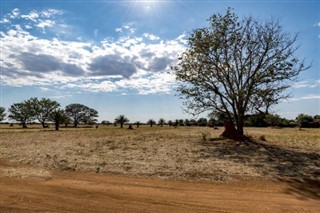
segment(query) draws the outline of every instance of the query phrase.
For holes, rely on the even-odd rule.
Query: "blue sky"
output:
[[[273,107],[273,112],[287,118],[294,118],[300,113],[306,113],[311,115],[320,114],[320,1],[179,1],[48,1],[29,1],[1,0],[1,29],[0,33],[1,49],[1,106],[8,108],[12,104],[34,97],[46,97],[58,101],[63,107],[71,103],[82,103],[99,111],[99,120],[113,121],[117,115],[124,114],[132,121],[145,121],[150,118],[160,119],[192,118],[183,112],[183,105],[174,91],[175,84],[174,77],[168,73],[170,66],[176,64],[177,56],[187,48],[186,43],[189,33],[196,28],[207,26],[207,19],[214,13],[224,13],[228,7],[233,8],[235,13],[242,17],[250,15],[262,21],[274,17],[279,18],[285,32],[300,34],[296,45],[300,45],[297,55],[313,65],[308,71],[303,72],[288,91],[293,97]]]

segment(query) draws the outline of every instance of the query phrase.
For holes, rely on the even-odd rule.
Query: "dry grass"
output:
[[[260,177],[281,178],[319,179],[320,173],[320,129],[310,129],[303,131],[293,129],[249,128],[245,130],[247,134],[257,139],[263,135],[266,141],[261,141],[261,145],[248,145],[225,140],[216,140],[222,132],[223,127],[218,130],[200,127],[182,127],[178,128],[142,126],[134,130],[122,129],[118,127],[101,127],[97,129],[93,128],[63,129],[57,132],[50,129],[32,128],[28,130],[4,128],[0,129],[0,158],[10,162],[33,166],[47,170],[90,171],[98,173],[116,173],[128,175],[186,179],[193,178],[211,180],[226,180],[237,177],[246,178]]]

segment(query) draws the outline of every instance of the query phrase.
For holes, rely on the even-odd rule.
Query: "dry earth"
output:
[[[315,212],[320,209],[320,133],[317,129],[301,131],[294,129],[249,128],[245,131],[254,138],[266,138],[266,141],[261,141],[257,144],[236,143],[226,140],[217,140],[222,130],[214,130],[207,128],[194,128],[143,127],[132,131],[113,127],[101,127],[97,129],[64,129],[58,132],[36,128],[27,130],[2,128],[0,132],[1,185],[0,196],[1,203],[0,212],[32,212],[36,211],[55,212],[166,212],[170,211],[179,212]]]

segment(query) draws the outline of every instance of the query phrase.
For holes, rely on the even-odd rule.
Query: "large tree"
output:
[[[44,127],[46,127],[45,121],[49,119],[51,113],[59,107],[60,105],[59,103],[53,100],[51,100],[47,98],[43,98],[39,100],[38,98],[31,98],[30,100],[33,106],[35,114],[35,116],[42,125],[44,129]]]
[[[94,122],[97,120],[94,118],[98,117],[98,112],[95,110],[84,105],[75,103],[73,104],[69,104],[67,107],[66,105],[65,112],[67,116],[69,116],[73,123],[73,127],[77,127],[79,123],[91,124],[89,123]]]
[[[124,115],[120,115],[116,118],[115,119],[115,124],[120,124],[120,127],[123,128],[124,123],[129,122],[129,119]]]
[[[5,108],[4,107],[0,107],[0,122],[5,119],[6,113],[5,112]]]
[[[26,100],[26,101],[19,103],[15,103],[9,107],[11,108],[8,109],[9,113],[9,116],[8,116],[11,120],[15,120],[21,123],[23,128],[27,128],[27,123],[33,120],[35,115],[35,113],[32,102],[30,100]]]
[[[262,22],[258,21],[251,17],[240,18],[229,9],[225,14],[215,14],[209,20],[209,26],[207,27],[196,29],[192,32],[188,40],[188,47],[179,59],[178,63],[172,69],[178,83],[177,90],[185,101],[187,111],[193,114],[199,114],[206,111],[211,112],[219,112],[227,115],[227,119],[234,129],[237,129],[231,137],[236,139],[243,137],[243,129],[245,114],[249,112],[262,112],[267,113],[271,106],[288,97],[282,92],[289,87],[293,79],[302,71],[308,68],[304,64],[304,60],[299,60],[295,55],[297,48],[295,45],[297,39],[297,35],[292,36],[288,33],[283,32],[282,28],[279,21],[273,19]]]

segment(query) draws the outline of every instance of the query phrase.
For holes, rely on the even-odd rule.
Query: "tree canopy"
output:
[[[70,104],[66,106],[65,111],[66,115],[70,117],[73,123],[73,127],[77,127],[79,123],[90,124],[96,122],[96,117],[98,117],[98,112],[95,110],[84,105],[75,103],[74,104]]]
[[[116,118],[115,119],[115,124],[120,124],[120,127],[123,128],[124,123],[129,122],[129,119],[124,115],[120,115]]]
[[[297,35],[292,36],[288,33],[284,32],[278,20],[271,19],[263,22],[258,21],[251,17],[240,18],[229,9],[225,14],[215,14],[209,18],[209,27],[196,29],[192,32],[188,40],[188,48],[180,57],[176,66],[171,67],[178,83],[177,91],[185,101],[186,109],[189,113],[196,115],[205,112],[223,113],[227,116],[227,120],[234,126],[233,121],[235,122],[237,128],[234,137],[239,136],[243,136],[243,129],[245,114],[255,112],[268,113],[271,106],[288,97],[284,92],[291,84],[290,80],[294,80],[297,75],[302,71],[308,69],[304,64],[304,60],[301,60],[295,56],[297,48],[295,45],[297,39]]]
[[[33,120],[35,115],[34,109],[31,100],[27,100],[22,102],[12,104],[8,110],[9,112],[9,116],[8,116],[11,120],[15,120],[21,123],[23,127],[23,128],[27,128],[27,123]]]
[[[33,109],[35,113],[35,116],[40,123],[41,123],[44,128],[46,126],[44,122],[50,118],[50,114],[60,106],[61,105],[57,102],[53,100],[51,100],[47,98],[43,98],[39,100],[38,98],[31,98],[30,100],[32,104]]]

